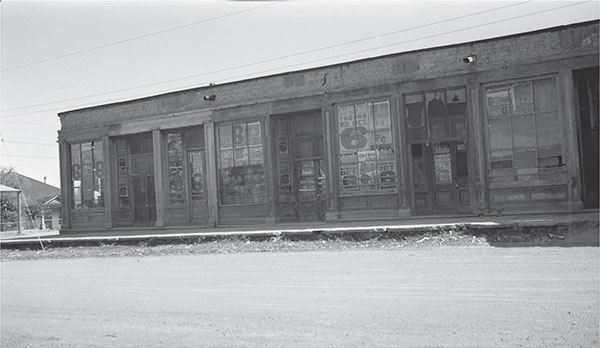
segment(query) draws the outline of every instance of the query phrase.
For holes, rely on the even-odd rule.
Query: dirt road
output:
[[[153,256],[19,261],[1,262],[1,347],[522,347],[599,347],[599,248],[504,248],[480,247],[440,247],[416,249],[220,254],[185,256]]]

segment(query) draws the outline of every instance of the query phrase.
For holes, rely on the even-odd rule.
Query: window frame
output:
[[[239,119],[215,123],[214,129],[215,135],[215,159],[217,179],[217,206],[221,207],[232,206],[230,207],[257,205],[263,205],[268,203],[266,155],[266,142],[268,141],[265,136],[265,123],[263,118],[255,117]],[[243,167],[235,165],[235,160],[236,146],[234,140],[233,126],[236,124],[245,124],[245,144],[244,146],[247,150],[247,163],[244,167],[249,167],[254,164],[250,164],[250,148],[261,148],[260,153],[262,157],[262,177],[263,193],[262,198],[254,202],[229,203],[224,203],[224,198],[221,193],[224,186],[221,177],[221,170],[230,168]],[[258,123],[260,132],[260,145],[249,145],[248,128],[248,124]],[[221,148],[221,134],[220,128],[227,125],[231,130],[231,147]],[[234,165],[226,167],[221,167],[222,159],[221,155],[222,149],[233,151],[231,160]]]
[[[398,132],[395,124],[394,109],[395,104],[393,99],[390,95],[389,97],[384,97],[344,102],[335,105],[333,125],[334,131],[329,136],[334,136],[333,143],[335,144],[332,150],[336,152],[333,156],[339,158],[334,162],[337,168],[335,176],[337,183],[336,188],[339,197],[373,196],[386,195],[393,195],[398,193],[400,184],[399,181],[400,175],[399,171],[397,147],[398,141]],[[375,165],[379,174],[380,163],[392,165],[392,157],[395,175],[393,188],[380,188],[381,182],[380,176],[372,177],[373,183],[361,184],[361,179],[357,177],[357,184],[355,189],[344,189],[342,175],[342,157],[340,123],[340,108],[353,107],[356,116],[356,106],[366,104],[369,109],[368,114],[373,118],[367,121],[373,125],[371,132],[373,133],[374,150],[369,149],[365,151],[374,151],[377,153],[377,128],[375,125],[375,105],[387,103],[389,114],[389,128],[379,128],[391,135],[391,143],[385,143],[390,151],[389,156],[389,161],[385,161],[379,162],[377,154],[375,157]],[[359,151],[358,147],[354,153],[357,165],[356,170],[360,173]],[[377,186],[376,189],[367,188],[362,190],[361,187],[370,186]]]
[[[521,78],[490,82],[482,85],[482,105],[485,116],[486,157],[487,173],[486,178],[491,188],[532,186],[565,183],[568,161],[565,155],[564,122],[561,116],[562,109],[558,96],[560,92],[559,80],[557,74],[546,74]],[[535,81],[548,80],[553,80],[549,86],[553,86],[554,104],[552,109],[540,109],[536,107]],[[510,87],[529,84],[531,103],[530,110],[523,112],[510,112],[513,102]],[[488,102],[488,91],[501,89],[506,88],[508,96],[508,111],[506,115],[490,115],[490,110]],[[492,148],[492,141],[494,137],[491,133],[492,128],[491,122],[507,119],[511,148]],[[555,115],[556,131],[553,135],[559,140],[554,144],[540,144],[540,140],[538,125],[539,117]],[[515,146],[515,137],[513,133],[515,126],[513,122],[524,121],[528,118],[531,118],[534,139],[528,139],[535,143],[530,146]],[[521,167],[516,164],[515,152],[519,151],[523,152],[534,148],[536,167]],[[492,168],[492,164],[503,161],[493,161],[492,152],[510,152],[512,165],[508,167],[502,167]],[[559,155],[540,157],[540,149],[548,149],[552,147],[560,147]],[[558,165],[540,165],[541,158],[559,157]],[[493,170],[504,169],[513,173],[510,175],[495,175]],[[494,178],[508,178],[508,180],[497,179],[495,182]]]
[[[69,173],[68,177],[69,197],[70,201],[69,208],[74,211],[103,211],[106,207],[107,203],[106,198],[106,174],[105,169],[106,157],[104,140],[96,138],[89,140],[71,142],[67,143],[68,148],[67,153],[68,153]],[[84,187],[83,149],[82,148],[84,144],[89,144],[91,153],[91,169],[93,189],[92,192],[99,192],[99,196],[94,198],[94,206],[90,207],[86,206],[86,201]],[[80,182],[79,186],[75,186],[74,172],[73,163],[73,146],[78,146],[79,152],[80,178]],[[80,192],[80,206],[75,206],[75,188],[79,188]],[[96,149],[100,149],[102,161],[96,161],[97,156]],[[101,168],[98,168],[98,162],[101,162]],[[98,184],[100,185],[99,190],[95,190]],[[102,173],[99,178],[98,173]],[[99,142],[100,146],[96,146]]]

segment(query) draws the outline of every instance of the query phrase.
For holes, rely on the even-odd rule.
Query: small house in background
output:
[[[25,215],[21,217],[22,223],[24,229],[60,229],[60,199],[61,189],[46,183],[15,172],[12,172],[2,177],[2,184],[6,186],[21,190],[21,203],[24,213],[29,206],[35,214],[34,218]],[[51,214],[56,214],[57,218],[50,218]]]
[[[132,227],[137,229],[170,227],[323,222],[363,219],[400,219],[415,216],[451,216],[507,213],[568,211],[598,207],[598,111],[599,21],[592,21],[502,37],[387,55],[303,70],[202,87],[60,113],[61,128],[59,135],[63,215],[62,232],[94,231]]]

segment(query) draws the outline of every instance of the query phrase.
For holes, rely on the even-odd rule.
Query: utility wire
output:
[[[398,45],[435,37],[495,24],[557,10],[578,5],[585,3],[589,3],[589,0],[575,3],[550,9],[543,10],[522,15],[507,18],[482,24],[430,35],[376,47],[351,52],[334,56],[317,59],[293,64],[246,74],[233,76],[221,80],[229,80],[247,76],[253,76],[258,74],[308,64],[347,56],[390,47]],[[266,61],[251,63],[196,75],[145,85],[91,95],[37,105],[38,106],[52,104],[79,99],[109,94],[124,91],[182,80],[225,71],[262,63]],[[19,116],[57,110],[55,108],[31,112],[27,112],[5,116],[1,118],[10,118]],[[268,61],[272,61],[278,59],[288,58],[295,55],[299,55],[304,53],[296,53],[298,54],[269,59]],[[197,83],[189,87],[180,87],[180,89],[192,88],[206,83]],[[69,107],[73,108],[89,106],[89,104],[80,104]],[[122,99],[137,98],[146,95],[134,95],[136,96],[123,97]],[[108,102],[114,102],[114,100],[97,101],[94,103],[100,104]],[[171,89],[166,91],[155,91],[154,94],[159,94],[172,91]],[[321,50],[327,48],[316,49],[311,51]],[[34,107],[28,106],[23,108]],[[337,46],[343,45],[339,43]],[[464,15],[459,18],[464,18]],[[405,29],[404,31],[411,29]]]
[[[106,44],[76,51],[56,56],[43,59],[29,63],[23,64],[0,70],[2,72],[10,71],[42,63],[60,59],[105,48],[114,46],[133,41],[154,36],[163,34],[165,33],[179,30],[193,26],[217,20],[223,18],[232,16],[256,10],[268,6],[273,5],[273,3],[263,5],[252,8],[219,16],[210,18],[180,26],[174,27],[159,31],[137,36],[122,40],[113,42]]]
[[[1,110],[5,112],[10,111],[35,107],[98,96],[126,91],[184,80],[213,74],[275,61],[294,57],[305,54],[312,53],[366,41],[398,34],[408,31],[424,28],[457,20],[479,15],[486,13],[524,4],[532,1],[530,0],[503,6],[456,17],[439,21],[411,27],[378,35],[327,46],[276,57],[230,67],[203,73],[179,78],[171,79],[159,82],[135,86],[117,90],[78,97],[43,103]]]

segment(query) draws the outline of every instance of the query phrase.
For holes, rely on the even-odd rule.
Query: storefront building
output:
[[[495,39],[384,56],[330,66],[205,87],[61,113],[60,148],[63,213],[63,232],[150,227],[190,227],[376,219],[399,219],[414,216],[444,216],[531,212],[568,211],[598,207],[598,21],[594,21]]]

